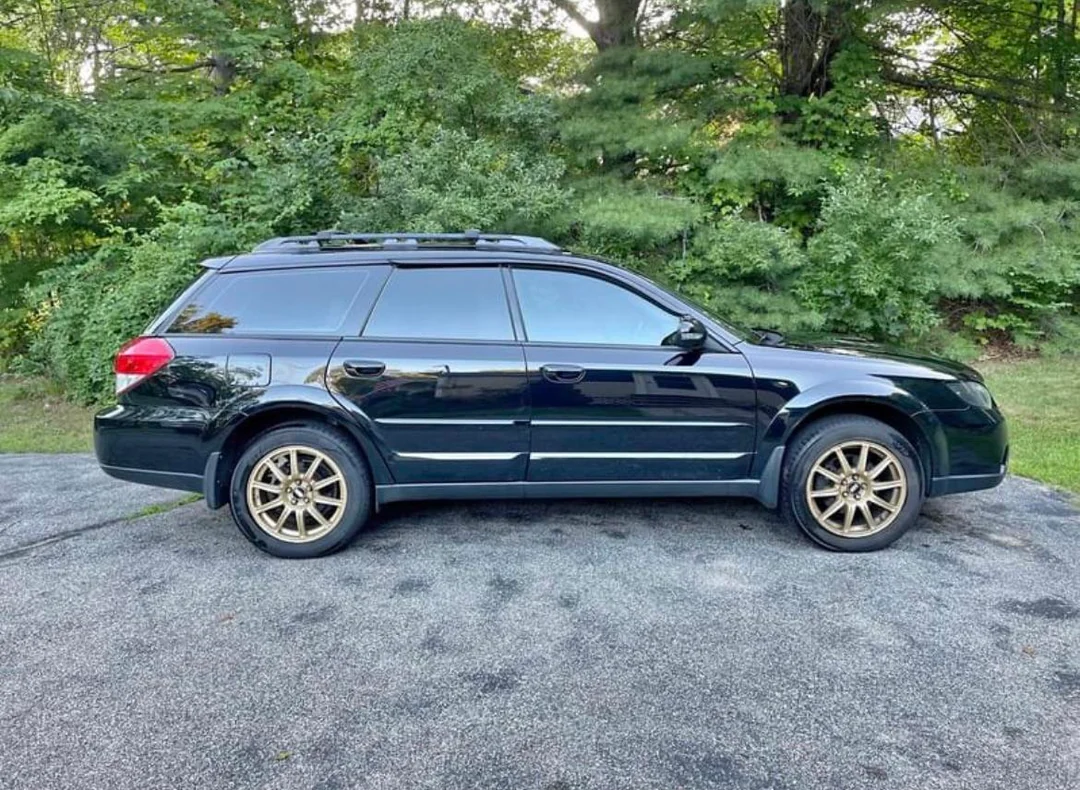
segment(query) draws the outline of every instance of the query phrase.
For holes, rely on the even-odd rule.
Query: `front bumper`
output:
[[[989,474],[961,475],[934,478],[931,482],[928,496],[933,497],[982,490],[995,487],[1003,481],[1007,473],[1007,465],[1003,463],[997,472]]]
[[[948,467],[931,480],[928,493],[931,497],[993,488],[1002,482],[1007,473],[1009,453],[1009,437],[1005,417],[995,408],[986,410],[973,407],[963,410],[934,412],[940,424],[947,444]]]

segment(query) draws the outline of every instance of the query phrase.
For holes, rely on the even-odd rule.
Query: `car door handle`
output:
[[[366,360],[348,360],[343,363],[343,367],[346,374],[351,377],[363,378],[368,377],[376,377],[385,372],[386,364],[380,361]]]
[[[551,382],[556,383],[571,384],[579,382],[585,378],[585,369],[577,365],[555,364],[542,365],[540,371],[544,378]]]

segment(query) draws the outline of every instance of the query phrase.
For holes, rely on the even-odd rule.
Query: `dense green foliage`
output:
[[[495,2],[358,2],[348,10],[305,0],[74,0],[0,1],[0,368],[48,374],[88,401],[108,394],[110,356],[190,280],[201,258],[244,249],[267,237],[326,228],[525,231],[544,235],[579,251],[609,255],[661,279],[738,323],[787,331],[839,331],[970,354],[986,342],[1067,351],[1080,339],[1080,235],[1076,227],[1080,188],[1076,85],[1080,64],[1075,2],[897,2],[723,0]]]

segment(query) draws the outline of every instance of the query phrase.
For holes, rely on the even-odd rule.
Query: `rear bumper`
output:
[[[201,432],[205,422],[187,412],[179,414],[174,410],[118,405],[96,414],[94,421],[94,448],[99,465],[106,474],[121,480],[159,487],[202,493],[206,462],[206,453],[201,444]]]
[[[100,464],[100,468],[111,477],[126,481],[164,488],[203,493],[204,475],[139,469]]]

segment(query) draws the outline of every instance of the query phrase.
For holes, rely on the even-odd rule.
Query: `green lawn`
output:
[[[1077,388],[1080,383],[1080,357],[982,363],[978,365],[999,403],[1009,418],[1012,441],[1011,466],[1013,472],[1038,479],[1080,493],[1080,409],[1077,404]],[[40,380],[0,377],[0,452],[87,452],[92,449],[91,432],[92,409],[71,404]]]
[[[88,452],[92,450],[92,409],[72,404],[41,380],[0,376],[0,452],[38,452],[49,453]]]
[[[1008,362],[981,363],[976,365],[986,377],[988,385],[1008,419],[1011,439],[1011,471],[1080,493],[1080,410],[1077,398],[1077,388],[1080,383],[1080,357],[1050,359],[1036,359]]]

